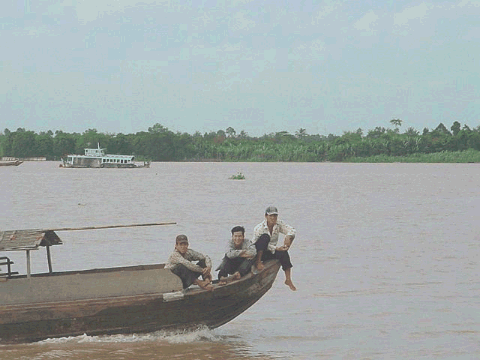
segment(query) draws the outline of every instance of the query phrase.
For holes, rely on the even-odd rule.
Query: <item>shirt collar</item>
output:
[[[263,222],[265,230],[266,229],[268,229],[267,221],[266,218]],[[278,225],[278,221],[280,220],[277,220],[277,222],[273,227],[274,230]]]

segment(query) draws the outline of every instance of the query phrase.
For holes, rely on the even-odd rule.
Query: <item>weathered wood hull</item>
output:
[[[23,163],[23,161],[17,160],[13,161],[0,161],[0,166],[18,166]]]
[[[48,338],[80,335],[84,334],[93,335],[119,333],[148,332],[163,329],[188,329],[204,326],[215,328],[233,319],[251,306],[269,290],[274,281],[280,266],[277,261],[270,261],[262,272],[256,275],[250,274],[239,280],[224,286],[216,286],[212,292],[194,288],[185,291],[182,297],[171,299],[167,295],[182,288],[179,280],[161,265],[155,265],[125,268],[93,270],[88,272],[66,273],[42,278],[44,285],[52,279],[50,287],[54,293],[45,292],[34,297],[36,301],[32,303],[25,296],[19,295],[8,298],[0,294],[0,338],[2,343],[33,341]],[[77,285],[66,286],[66,293],[55,289],[72,282],[72,276],[77,278],[78,290],[74,290]],[[0,289],[7,284],[12,288],[17,279],[12,278],[0,284]],[[35,276],[30,279],[18,279],[35,282]],[[101,295],[93,297],[89,295],[97,292]]]

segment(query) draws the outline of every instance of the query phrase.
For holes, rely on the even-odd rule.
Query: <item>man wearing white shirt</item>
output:
[[[278,219],[278,212],[277,208],[273,206],[269,206],[265,211],[265,220],[259,224],[254,229],[254,234],[253,239],[257,251],[257,255],[255,263],[256,268],[259,272],[264,269],[263,261],[271,259],[278,259],[280,262],[285,273],[286,278],[285,283],[291,290],[295,291],[296,289],[291,279],[291,270],[292,266],[288,252],[295,237],[296,232],[294,228],[291,226]],[[284,245],[280,246],[277,246],[279,235],[280,233],[285,235]]]

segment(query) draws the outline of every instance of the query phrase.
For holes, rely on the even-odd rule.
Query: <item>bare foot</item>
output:
[[[235,272],[232,276],[232,280],[239,280],[241,278],[241,274],[239,272]]]
[[[196,284],[201,288],[205,290],[212,291],[213,291],[213,287],[210,283],[210,281],[206,280],[205,281],[197,280]]]
[[[225,277],[221,277],[219,282],[218,285],[221,286],[222,286],[227,284],[227,278]]]
[[[286,280],[285,283],[288,287],[289,286],[292,291],[296,291],[297,290],[292,281],[290,280]]]
[[[256,265],[256,267],[258,271],[262,271],[264,268],[265,267],[262,262],[258,262]]]

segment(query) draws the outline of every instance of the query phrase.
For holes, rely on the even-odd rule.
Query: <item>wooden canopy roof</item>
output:
[[[59,245],[63,243],[56,233],[52,230],[32,229],[27,230],[16,230],[0,231],[0,251],[13,251],[32,250],[36,250],[41,246]]]
[[[32,250],[36,250],[41,246],[62,245],[62,241],[55,232],[58,231],[86,230],[92,230],[118,228],[151,226],[164,225],[173,225],[177,222],[162,222],[158,223],[148,223],[140,224],[118,225],[97,226],[75,227],[70,227],[50,229],[36,229],[0,231],[0,251],[11,251]]]

